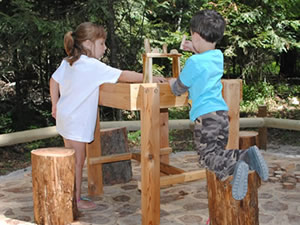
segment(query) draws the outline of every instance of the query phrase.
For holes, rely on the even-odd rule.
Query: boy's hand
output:
[[[168,82],[171,87],[172,87],[175,82],[176,82],[177,78],[172,78],[168,79]]]
[[[182,46],[183,48],[182,49],[186,51],[188,51],[195,52],[194,48],[192,44],[192,43],[193,42],[188,40],[184,42]]]

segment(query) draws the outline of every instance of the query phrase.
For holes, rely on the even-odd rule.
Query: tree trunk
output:
[[[31,151],[32,169],[33,199],[34,207],[34,216],[36,224],[59,225],[71,224],[77,216],[77,207],[75,195],[75,153],[73,149],[59,148],[45,148]]]
[[[260,179],[256,172],[250,172],[248,178],[248,190],[247,194],[244,199],[239,201],[235,200],[232,196],[232,187],[230,183],[232,177],[223,182],[218,179],[213,172],[206,170],[207,182],[208,200],[209,210],[210,225],[259,225],[258,192],[258,188],[260,185]]]

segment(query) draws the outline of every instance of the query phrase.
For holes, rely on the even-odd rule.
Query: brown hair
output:
[[[91,56],[91,52],[87,49],[84,48],[82,44],[84,41],[89,40],[93,42],[100,38],[106,39],[106,31],[105,31],[103,26],[94,24],[90,22],[85,22],[78,25],[78,26],[75,31],[75,32],[70,31],[65,34],[64,39],[64,47],[67,54],[68,55],[67,60],[70,63],[71,67],[73,63],[79,59],[82,54],[89,56]]]

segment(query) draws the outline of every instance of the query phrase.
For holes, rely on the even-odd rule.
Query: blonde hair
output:
[[[93,42],[101,38],[106,39],[107,34],[103,26],[94,24],[90,22],[85,22],[78,25],[78,26],[75,31],[76,32],[71,31],[67,32],[64,37],[64,47],[67,54],[68,55],[67,60],[70,63],[71,67],[73,63],[79,59],[82,54],[84,55],[91,56],[91,52],[82,45],[83,41],[89,40]]]

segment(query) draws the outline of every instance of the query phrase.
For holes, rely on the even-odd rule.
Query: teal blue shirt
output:
[[[194,121],[197,118],[202,115],[212,112],[223,110],[228,112],[228,108],[222,96],[222,85],[221,80],[223,73],[223,67],[224,61],[222,52],[216,49],[214,50],[210,50],[200,54],[196,54],[192,56],[187,60],[183,69],[179,77],[180,81],[186,86],[188,87],[189,97],[192,101],[192,107],[190,111],[190,120]]]

